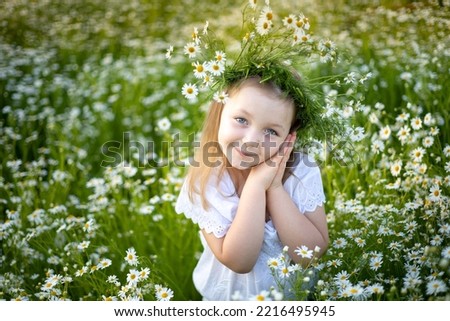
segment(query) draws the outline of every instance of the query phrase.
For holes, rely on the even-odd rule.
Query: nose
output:
[[[261,144],[262,139],[263,139],[262,135],[258,131],[249,129],[246,133],[242,140],[242,143],[244,147],[251,148],[259,148]]]

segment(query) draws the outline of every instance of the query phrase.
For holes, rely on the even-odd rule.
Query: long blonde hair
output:
[[[203,123],[200,142],[200,147],[194,155],[194,160],[197,166],[191,166],[188,171],[187,180],[188,194],[191,201],[194,202],[194,194],[200,194],[201,204],[204,209],[208,209],[209,203],[205,196],[206,188],[211,176],[212,172],[216,171],[218,185],[226,169],[232,167],[219,145],[218,140],[218,135],[224,104],[216,101],[212,101],[207,114]],[[277,86],[271,82],[261,82],[261,78],[256,76],[241,80],[230,87],[227,92],[230,97],[246,86],[258,86],[264,88],[269,89],[275,98],[288,102],[294,106],[294,102],[292,98],[288,96]],[[294,116],[293,124],[291,126],[290,132],[297,130],[297,122]],[[208,166],[204,161],[206,156],[210,163],[218,164],[218,166]]]

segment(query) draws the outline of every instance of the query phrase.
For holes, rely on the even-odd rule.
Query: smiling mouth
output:
[[[254,157],[258,155],[257,153],[247,151],[243,151],[243,150],[237,147],[235,147],[235,149],[241,156],[246,157]]]

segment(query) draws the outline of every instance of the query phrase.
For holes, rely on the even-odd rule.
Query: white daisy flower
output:
[[[436,295],[439,293],[444,293],[446,292],[448,288],[446,284],[441,280],[431,280],[427,285],[427,289],[426,291],[427,295]]]
[[[127,280],[128,286],[136,286],[139,281],[140,275],[139,271],[134,269],[131,269],[127,275]]]
[[[169,119],[167,117],[161,118],[163,119],[158,120],[157,124],[158,128],[162,131],[166,131],[171,128],[171,123]]]
[[[219,76],[223,73],[225,69],[225,65],[222,63],[215,61],[211,61],[207,63],[207,70],[214,76]]]
[[[257,301],[271,301],[270,294],[270,292],[269,291],[263,290],[258,294],[249,298],[250,300]]]
[[[283,24],[286,28],[291,29],[295,28],[296,24],[295,26],[296,19],[295,15],[291,14],[283,19]]]
[[[205,78],[206,74],[206,67],[203,63],[195,62],[194,64],[193,62],[194,70],[194,76],[199,79],[201,79]]]
[[[395,177],[397,177],[399,175],[402,168],[402,162],[400,159],[392,164],[390,168],[391,174]]]
[[[430,188],[430,190],[429,199],[434,202],[436,202],[440,200],[441,196],[441,191],[438,185],[435,185]]]
[[[215,58],[218,63],[225,63],[226,61],[226,53],[222,51],[216,51],[215,54]]]
[[[442,257],[446,259],[450,259],[450,246],[447,246],[447,247],[443,249],[441,253]]]
[[[134,248],[129,248],[126,252],[125,260],[128,264],[132,266],[136,266],[138,263],[138,257]]]
[[[172,46],[170,46],[167,50],[165,55],[166,59],[170,60],[172,58],[172,54],[174,50],[174,47]]]
[[[307,249],[309,248],[304,245],[300,246],[302,247],[298,247],[296,248],[298,249],[294,250],[295,253],[303,258],[308,258],[308,259],[312,258],[313,252],[314,251]]]
[[[411,126],[414,130],[418,130],[422,128],[422,120],[418,117],[414,117],[416,118],[411,119]]]
[[[221,103],[225,104],[228,100],[229,95],[225,92],[224,91],[220,92],[216,92],[213,97],[214,100],[220,103]]]
[[[188,55],[190,59],[191,58],[195,58],[198,52],[199,53],[201,51],[200,47],[194,42],[189,42],[191,43],[187,43],[184,48],[184,53]]]
[[[174,294],[172,290],[166,287],[156,286],[155,284],[156,298],[159,301],[168,301],[172,299],[174,295]]]
[[[411,157],[412,157],[414,162],[421,162],[424,155],[425,155],[426,151],[422,147],[418,147],[411,152]]]
[[[256,25],[256,29],[257,33],[263,36],[268,34],[272,26],[272,21],[268,20],[264,18],[259,18]]]
[[[428,148],[432,146],[434,142],[434,138],[432,136],[429,136],[425,137],[422,141],[423,146],[426,148]]]
[[[182,94],[188,99],[194,99],[198,94],[198,89],[196,85],[194,84],[188,83],[190,84],[184,84],[182,88]]]

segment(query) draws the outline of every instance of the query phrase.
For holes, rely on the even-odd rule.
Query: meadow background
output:
[[[181,45],[187,41],[195,25],[201,29],[206,19],[212,28],[231,35],[236,21],[240,21],[241,1],[59,0],[5,0],[0,3],[0,213],[0,300],[201,300],[192,283],[191,275],[201,249],[196,225],[174,212],[174,204],[186,170],[179,162],[190,155],[190,148],[180,148],[181,155],[174,155],[171,143],[192,141],[198,132],[205,109],[202,101],[191,103],[182,97],[181,88],[191,68],[175,57],[169,61],[164,56],[169,45]],[[328,252],[317,264],[320,280],[313,297],[319,300],[450,300],[450,233],[449,204],[450,174],[450,94],[450,1],[296,1],[295,5],[271,0],[275,12],[302,12],[311,20],[312,34],[331,39],[343,53],[340,64],[317,66],[310,74],[349,73],[371,75],[360,87],[358,78],[347,78],[348,83],[359,85],[352,93],[343,85],[340,95],[356,126],[364,127],[364,138],[352,146],[357,157],[345,165],[320,152],[331,242]]]

